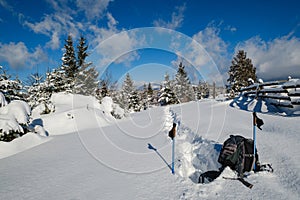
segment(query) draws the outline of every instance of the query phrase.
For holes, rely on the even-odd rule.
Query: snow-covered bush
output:
[[[5,106],[0,108],[0,141],[4,141],[8,142],[12,140],[25,134],[26,134],[26,130],[27,131],[25,127],[27,127],[29,121],[29,117],[31,113],[31,110],[29,106],[26,102],[19,100],[15,100]]]
[[[0,93],[0,107],[3,107],[7,105],[7,101],[6,101],[5,97],[1,91]]]
[[[104,97],[102,100],[101,106],[103,111],[106,113],[110,113],[114,118],[119,119],[123,118],[125,116],[125,112],[124,109],[123,109],[117,104],[113,103],[113,101],[111,97]]]

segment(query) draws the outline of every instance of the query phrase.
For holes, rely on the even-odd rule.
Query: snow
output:
[[[34,147],[39,145],[43,143],[51,140],[53,138],[48,138],[41,136],[38,134],[32,133],[30,132],[19,138],[17,138],[10,142],[0,142],[0,148],[1,150],[0,159],[3,158],[22,152],[26,150]]]
[[[12,115],[13,119],[14,117],[18,123],[23,124],[27,124],[29,120],[29,116],[31,112],[31,110],[29,106],[26,102],[18,100],[14,100],[6,106],[0,108],[0,114],[3,115]]]
[[[0,199],[157,199],[300,199],[300,161],[299,148],[300,136],[297,132],[300,128],[299,117],[293,117],[277,115],[270,107],[241,97],[238,102],[206,100],[162,107],[157,107],[137,113],[133,113],[124,118],[117,120],[112,117],[111,112],[116,107],[110,99],[106,99],[100,104],[92,97],[59,93],[51,97],[57,112],[46,115],[34,115],[34,124],[44,128],[49,133],[48,137],[33,133],[29,133],[8,143],[0,142],[0,180]],[[271,163],[275,170],[273,174],[264,172],[252,173],[245,179],[255,186],[251,189],[247,188],[238,181],[222,179],[222,177],[236,177],[235,173],[227,167],[223,172],[214,182],[207,184],[196,184],[199,174],[208,170],[216,170],[219,166],[217,159],[222,143],[232,134],[238,134],[252,138],[252,110],[258,109],[258,103],[262,112],[257,115],[265,121],[262,131],[258,130],[257,137],[258,154],[262,163]],[[170,169],[172,140],[168,137],[168,133],[172,126],[173,122],[177,123],[175,171],[173,176]]]
[[[9,131],[14,131],[18,132],[23,133],[23,128],[19,125],[22,124],[27,124],[29,120],[29,116],[31,112],[29,105],[26,102],[18,100],[15,100],[3,107],[0,107],[0,125],[1,129],[0,134],[9,133]]]
[[[0,93],[0,107],[3,107],[7,105],[7,101],[6,101],[5,97],[1,91]],[[0,65],[0,67],[1,67],[1,66]]]

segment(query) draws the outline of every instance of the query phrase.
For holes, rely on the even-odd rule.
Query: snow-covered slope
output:
[[[218,168],[217,157],[223,142],[232,134],[240,134],[246,137],[252,137],[252,113],[231,107],[228,102],[218,102],[211,100],[189,103],[167,107],[159,107],[133,114],[126,118],[119,120],[114,120],[108,111],[87,97],[77,97],[69,102],[66,97],[56,99],[56,113],[49,115],[41,116],[40,122],[49,133],[51,140],[28,150],[0,160],[0,199],[152,199],[300,199],[300,164],[299,147],[300,137],[298,132],[300,128],[299,117],[287,117],[265,114],[258,114],[264,121],[263,131],[257,131],[257,146],[261,163],[272,163],[275,170],[273,174],[262,172],[250,175],[247,180],[255,186],[250,190],[237,181],[225,180],[221,176],[236,176],[233,171],[226,169],[220,177],[213,182],[205,185],[196,183],[199,173]],[[175,175],[171,174],[170,166],[171,160],[171,141],[168,137],[168,131],[172,128],[173,121],[177,123]]]

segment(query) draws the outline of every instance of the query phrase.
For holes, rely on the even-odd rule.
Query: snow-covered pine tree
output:
[[[180,61],[178,68],[178,70],[175,77],[175,92],[180,102],[187,102],[195,99],[194,92],[188,76],[186,71],[185,70],[185,66]]]
[[[69,91],[67,92],[73,92],[74,87],[75,83],[75,79],[77,76],[79,71],[76,63],[75,50],[74,52],[73,40],[71,35],[68,35],[68,37],[66,41],[65,42],[64,49],[65,51],[62,58],[62,63],[61,68],[64,72],[64,80],[67,86]]]
[[[120,96],[118,98],[117,102],[122,108],[127,109],[129,108],[129,100],[130,96],[135,90],[134,83],[129,74],[130,73],[127,73],[124,81],[122,86],[122,90],[120,92]]]
[[[147,98],[148,106],[151,105],[153,105],[155,103],[154,92],[151,84],[149,81],[147,89]]]
[[[55,110],[53,103],[50,100],[51,96],[53,92],[54,87],[50,85],[50,81],[48,78],[49,76],[50,78],[49,74],[47,74],[47,79],[43,82],[40,83],[38,82],[34,84],[28,88],[28,93],[29,95],[27,99],[29,106],[33,109],[39,106],[40,106],[39,113],[42,114],[47,114],[51,112],[54,112]]]
[[[27,78],[25,82],[25,83],[27,86],[31,86],[35,84],[39,84],[39,83],[43,82],[44,76],[40,74],[37,72],[30,74]]]
[[[3,93],[0,91],[0,107],[3,107],[7,105],[7,102],[5,97]]]
[[[199,99],[208,98],[209,96],[209,86],[207,82],[203,81],[199,81],[199,83],[196,89],[196,97],[199,101]]]
[[[172,84],[170,80],[169,81],[169,76],[166,72],[164,79],[165,78],[161,88],[159,97],[158,102],[161,104],[159,105],[164,105],[175,104],[179,103],[179,101],[177,97],[173,91],[172,86]]]
[[[97,99],[100,100],[100,104],[101,102],[101,100],[105,97],[109,95],[109,92],[105,81],[103,80],[101,80],[100,83],[100,88],[96,89],[96,94],[95,94]]]
[[[79,43],[77,46],[77,59],[78,73],[76,77],[75,86],[75,93],[79,94],[88,95],[95,95],[96,90],[98,89],[99,81],[97,80],[98,76],[98,72],[96,71],[95,67],[91,66],[93,64],[90,62],[86,62],[86,59],[88,55],[87,51],[88,47],[86,43],[86,39],[82,36],[81,35]]]
[[[248,83],[249,78],[253,79],[256,83],[257,78],[256,73],[256,69],[253,65],[251,59],[247,58],[246,52],[243,50],[239,50],[236,56],[233,58],[232,63],[228,72],[229,78],[227,79],[228,85],[227,87],[229,91],[233,96],[234,94],[239,92],[242,87],[246,87],[249,86],[249,81]]]
[[[20,100],[24,99],[24,94],[22,93],[23,87],[21,81],[17,78],[14,80],[10,80],[11,76],[7,74],[5,69],[1,66],[0,67],[1,72],[0,75],[0,92],[2,92],[6,99],[8,103],[13,100]]]
[[[139,94],[140,97],[141,109],[146,110],[148,108],[148,104],[147,91],[147,86],[144,82],[142,91],[139,92],[140,96]]]
[[[139,99],[139,95],[137,91],[132,91],[134,92],[131,92],[128,98],[128,110],[131,111],[138,112],[140,111],[142,107],[140,97]]]
[[[71,89],[69,84],[66,82],[65,77],[65,71],[60,68],[56,68],[58,69],[53,69],[52,72],[47,73],[46,76],[46,80],[48,87],[49,85],[49,90],[52,92],[50,93],[66,92],[64,91],[71,92],[70,89]]]

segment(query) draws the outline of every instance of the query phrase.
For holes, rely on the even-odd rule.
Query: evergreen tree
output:
[[[207,82],[203,81],[204,82],[200,81],[199,82],[199,83],[196,89],[196,99],[200,100],[198,99],[208,98],[209,96],[209,86]]]
[[[148,105],[151,105],[155,103],[154,100],[155,100],[154,95],[154,93],[151,83],[149,83],[147,89],[147,99]]]
[[[29,86],[33,86],[34,84],[38,84],[42,82],[44,77],[42,76],[44,75],[42,75],[37,72],[35,73],[33,73],[27,77],[27,81],[26,79],[25,83],[28,87]]]
[[[141,102],[137,91],[132,91],[134,92],[131,92],[128,98],[128,110],[131,111],[138,112],[140,111],[142,106],[141,107]]]
[[[145,109],[147,109],[149,104],[148,101],[148,93],[147,86],[144,82],[143,89],[140,93],[140,99],[142,107],[141,109],[147,110]]]
[[[122,108],[127,109],[129,108],[129,99],[131,95],[135,90],[134,83],[131,78],[129,74],[130,73],[127,73],[125,79],[123,83],[121,92],[119,97],[118,98],[117,102]]]
[[[159,101],[160,105],[164,105],[175,104],[179,103],[178,99],[172,89],[172,85],[170,79],[169,81],[169,76],[167,73],[165,76],[165,79],[163,83],[162,88],[161,87],[158,103]]]
[[[229,77],[227,81],[228,83],[228,88],[232,94],[233,93],[239,92],[242,87],[246,87],[250,85],[248,81],[250,78],[255,81],[257,80],[256,72],[256,68],[253,65],[251,59],[247,58],[246,53],[245,51],[241,50],[239,50],[237,54],[233,59],[228,73]]]
[[[77,46],[77,59],[78,73],[76,77],[75,86],[75,93],[80,94],[87,95],[91,95],[95,94],[96,90],[98,89],[99,81],[97,80],[98,76],[98,72],[96,71],[95,67],[91,67],[92,63],[88,63],[87,64],[86,59],[88,55],[87,51],[88,47],[86,44],[86,39],[82,36],[81,35],[79,43]]]
[[[105,81],[103,80],[101,80],[100,83],[100,89],[99,87],[96,91],[96,98],[100,100],[101,103],[101,100],[105,97],[109,95],[108,89]]]
[[[81,35],[79,42],[79,44],[77,46],[77,59],[78,67],[80,68],[84,65],[86,65],[86,62],[85,61],[88,55],[87,51],[88,47],[88,45],[86,43],[86,39],[82,36]]]
[[[11,80],[11,76],[7,74],[5,69],[1,66],[0,67],[1,72],[0,75],[0,92],[5,96],[6,100],[8,103],[13,100],[20,100],[24,99],[24,94],[22,93],[23,87],[21,82],[17,77],[15,80]]]
[[[189,80],[189,78],[184,68],[186,67],[184,66],[183,66],[182,62],[180,62],[177,73],[175,77],[175,92],[181,103],[182,102],[187,102],[193,100],[194,100],[194,93],[193,89]]]
[[[66,77],[69,78],[74,79],[77,75],[78,71],[78,67],[76,63],[75,50],[74,52],[73,40],[71,35],[69,35],[64,46],[65,52],[63,55],[62,60],[62,68],[65,72],[66,73]]]
[[[52,72],[47,73],[46,77],[46,81],[49,87],[49,90],[52,92],[50,93],[67,92],[72,92],[72,85],[68,84],[65,79],[65,71],[60,68],[56,68],[58,69],[53,69]]]
[[[52,93],[52,88],[49,84],[48,80],[44,81],[46,82],[38,83],[36,83],[28,88],[28,93],[29,95],[27,99],[29,105],[32,109],[39,106],[43,106],[42,107],[40,110],[40,114],[47,114],[51,112],[54,112],[55,109],[53,104],[50,100]]]
[[[65,71],[64,72],[64,80],[68,88],[70,88],[70,92],[73,92],[73,90],[75,83],[75,79],[77,76],[79,71],[78,67],[76,63],[75,50],[74,52],[73,40],[71,35],[69,35],[64,46],[64,49],[65,51],[63,55],[62,60],[61,70]]]

